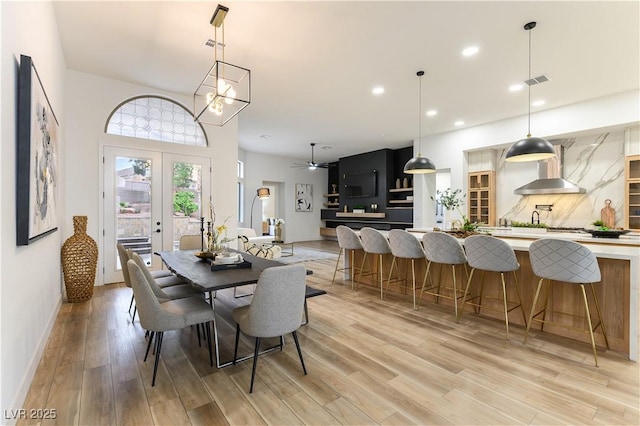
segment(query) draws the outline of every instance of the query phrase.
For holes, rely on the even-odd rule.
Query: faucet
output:
[[[532,213],[531,219],[531,223],[534,224],[540,224],[540,215],[538,211],[536,210],[535,209]],[[537,222],[535,221],[534,220],[534,215],[537,215]]]

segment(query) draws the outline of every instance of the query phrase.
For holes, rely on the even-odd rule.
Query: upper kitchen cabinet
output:
[[[640,230],[640,155],[626,156],[625,160],[625,229]]]
[[[470,222],[482,223],[488,226],[495,226],[496,222],[496,191],[495,152],[491,150],[468,152],[468,171],[467,204],[467,215]]]

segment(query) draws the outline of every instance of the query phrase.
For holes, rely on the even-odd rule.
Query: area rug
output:
[[[276,260],[282,263],[290,264],[308,261],[319,260],[331,259],[336,260],[338,256],[337,254],[318,250],[314,250],[300,247],[294,247],[294,256],[283,256],[274,260]]]

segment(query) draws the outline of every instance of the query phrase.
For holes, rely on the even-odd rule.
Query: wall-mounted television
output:
[[[352,172],[343,174],[344,180],[344,193],[347,198],[352,198],[375,197],[377,194],[377,170],[368,170],[370,171]]]

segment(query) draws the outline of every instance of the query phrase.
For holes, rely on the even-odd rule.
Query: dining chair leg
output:
[[[210,322],[208,322],[203,324],[203,327],[205,327],[206,334],[206,338],[208,346],[210,362],[210,366],[213,367],[213,354],[211,340],[211,333]]]
[[[296,346],[301,363],[303,370],[304,374],[307,375],[307,371],[304,362],[299,342],[297,335],[297,331],[293,331],[292,333]]]
[[[134,310],[132,318],[132,322],[135,322],[135,319],[137,310],[137,306],[134,306]]]
[[[198,341],[198,346],[201,347],[201,340],[200,329],[200,325],[198,324],[196,325]]]
[[[145,354],[144,361],[146,362],[150,348],[152,344],[155,334],[154,332],[150,332],[149,337],[149,339]]]
[[[253,365],[251,378],[250,387],[250,392],[248,393],[252,393],[254,382],[256,367],[259,354],[259,350],[261,339],[262,338],[256,337],[254,353]]]
[[[129,314],[131,311],[131,309],[133,305],[134,299],[134,295],[132,294],[130,303],[128,311]]]
[[[159,332],[157,333],[156,342],[156,346],[157,344],[156,351],[154,367],[152,382],[152,387],[155,386],[156,375],[160,357],[160,353],[162,344],[163,336],[163,332]]]
[[[235,342],[234,351],[234,355],[232,364],[234,365],[236,364],[238,348],[240,333],[240,327],[237,323],[236,330]]]

